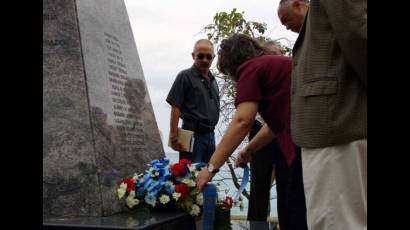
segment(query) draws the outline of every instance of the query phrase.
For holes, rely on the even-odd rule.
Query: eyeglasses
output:
[[[213,59],[213,55],[209,54],[206,54],[200,53],[197,55],[197,59],[201,60],[205,58],[208,60],[212,60]]]

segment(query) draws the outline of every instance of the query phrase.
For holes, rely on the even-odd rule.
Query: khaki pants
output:
[[[341,145],[314,149],[302,148],[302,156],[303,178],[305,192],[307,212],[307,220],[309,230],[360,230],[367,229],[367,139],[363,139]]]

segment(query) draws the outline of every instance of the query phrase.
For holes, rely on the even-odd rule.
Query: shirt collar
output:
[[[202,75],[199,70],[194,63],[191,68],[196,74],[196,76],[200,77],[201,79],[202,77]],[[215,79],[215,78],[209,69],[208,74],[208,76],[211,81]]]

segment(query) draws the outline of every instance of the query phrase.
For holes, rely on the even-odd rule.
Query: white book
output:
[[[183,151],[189,152],[193,152],[195,138],[194,137],[194,132],[192,131],[179,128],[178,129],[178,137],[177,135],[178,140],[181,144],[183,148]],[[170,148],[171,146],[171,144],[169,140],[168,145]]]

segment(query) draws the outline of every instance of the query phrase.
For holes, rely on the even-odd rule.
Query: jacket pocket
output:
[[[311,79],[307,82],[304,82],[300,90],[296,90],[296,95],[305,97],[312,96],[328,95],[332,95],[337,93],[337,80],[338,79],[334,78],[322,77],[324,78]]]

